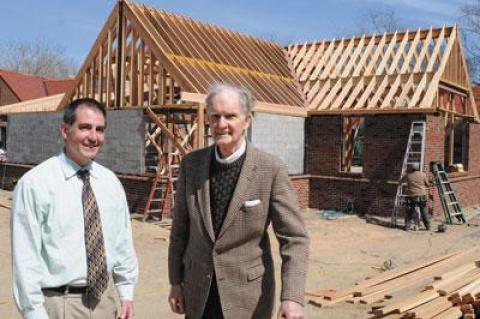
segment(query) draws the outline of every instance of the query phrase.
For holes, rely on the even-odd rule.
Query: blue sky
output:
[[[138,2],[197,19],[206,22],[221,25],[233,30],[280,42],[282,44],[337,38],[348,35],[357,34],[360,27],[365,24],[365,16],[372,11],[393,11],[403,27],[412,28],[449,25],[460,21],[460,6],[468,0],[366,0],[359,1],[347,0],[291,0],[287,1],[277,0],[189,0],[139,0]],[[2,1],[0,13],[0,41],[18,40],[31,41],[42,40],[64,48],[66,55],[73,59],[77,66],[81,65],[116,2],[115,0],[18,0],[14,1]]]

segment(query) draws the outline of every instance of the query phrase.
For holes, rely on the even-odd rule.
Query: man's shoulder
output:
[[[58,157],[59,156],[53,156],[48,159],[42,162],[31,169],[27,172],[20,178],[19,182],[32,181],[39,178],[43,178],[46,174],[50,174],[55,171],[55,169],[59,166]]]
[[[204,148],[195,150],[183,156],[182,160],[185,164],[189,164],[201,161],[204,161],[206,157],[210,156],[213,151],[213,146],[209,146]]]
[[[263,165],[261,164],[266,165],[274,167],[282,167],[287,165],[277,156],[268,152],[262,150],[258,148],[251,144],[249,144],[248,148],[248,152],[251,152],[256,161],[256,164]]]
[[[108,168],[99,163],[95,161],[93,162],[92,163],[92,167],[95,171],[98,174],[105,178],[110,179],[118,180],[118,178],[114,172]]]

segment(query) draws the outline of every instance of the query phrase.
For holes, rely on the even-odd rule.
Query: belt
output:
[[[86,285],[82,287],[76,286],[62,285],[64,286],[54,287],[42,288],[42,291],[50,291],[67,294],[82,294],[86,293],[87,289]]]

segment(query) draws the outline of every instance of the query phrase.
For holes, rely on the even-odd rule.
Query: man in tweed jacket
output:
[[[191,153],[184,157],[178,182],[169,247],[169,278],[171,285],[169,303],[174,313],[186,313],[188,319],[242,319],[253,318],[264,319],[272,317],[275,297],[274,269],[267,227],[271,224],[278,241],[282,261],[281,272],[281,303],[277,318],[304,318],[303,308],[309,241],[301,216],[297,200],[290,183],[286,166],[277,158],[257,149],[246,141],[245,133],[251,122],[252,99],[250,93],[243,89],[226,85],[217,85],[212,88],[207,98],[207,113],[215,145]]]

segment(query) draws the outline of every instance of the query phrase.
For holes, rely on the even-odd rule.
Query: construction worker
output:
[[[431,227],[430,218],[427,207],[427,191],[430,185],[427,177],[425,173],[420,171],[420,166],[417,162],[409,165],[406,175],[401,179],[401,183],[407,183],[406,193],[407,197],[406,201],[407,203],[407,208],[405,216],[405,230],[410,230],[410,222],[413,216],[415,219],[416,227],[419,227],[419,214],[425,226],[426,230],[430,230]]]

